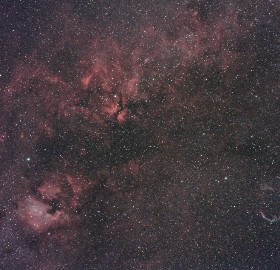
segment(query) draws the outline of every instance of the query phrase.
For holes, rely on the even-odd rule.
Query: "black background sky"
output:
[[[279,137],[280,96],[279,87],[279,43],[280,5],[278,1],[46,1],[2,1],[0,5],[0,84],[1,88],[0,117],[0,270],[27,269],[45,270],[56,269],[154,269],[202,269],[279,269],[280,180]]]

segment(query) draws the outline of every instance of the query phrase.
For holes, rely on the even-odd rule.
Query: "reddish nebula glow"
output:
[[[33,230],[40,233],[45,231],[51,228],[56,226],[60,226],[67,221],[67,215],[60,211],[56,211],[53,215],[49,214],[50,206],[32,196],[28,196],[19,203],[19,207],[18,212],[23,221],[27,223]]]
[[[223,252],[224,246],[233,246],[228,252],[232,255],[240,243],[235,220],[244,218],[234,216],[239,206],[252,210],[252,196],[244,195],[245,190],[256,188],[254,176],[263,162],[272,171],[268,158],[258,164],[254,155],[275,156],[275,152],[263,153],[260,149],[272,149],[277,140],[272,140],[270,148],[262,144],[277,128],[273,126],[264,127],[264,123],[275,113],[268,112],[271,107],[261,102],[264,93],[259,89],[266,86],[260,83],[263,67],[260,55],[264,47],[256,43],[258,14],[247,16],[245,11],[251,8],[250,1],[210,6],[206,1],[196,5],[190,1],[163,2],[154,10],[148,4],[137,10],[134,3],[127,3],[122,17],[105,20],[107,12],[98,17],[98,0],[89,11],[94,12],[94,18],[75,1],[64,5],[56,4],[51,17],[43,25],[28,53],[18,61],[8,83],[3,87],[1,99],[0,153],[3,157],[3,179],[9,179],[11,189],[4,186],[0,194],[7,205],[8,210],[28,237],[34,237],[28,243],[39,255],[40,261],[31,263],[34,269],[207,269],[194,267],[186,268],[186,261],[196,264],[207,253],[207,262],[229,258]],[[277,110],[277,93],[267,88],[265,100],[272,105],[271,110]],[[275,89],[276,79],[270,78],[267,71],[265,77],[270,89]],[[227,243],[228,235],[232,233],[233,243]],[[239,179],[250,179],[245,184]],[[63,258],[58,263],[56,256]],[[221,221],[230,221],[224,225]],[[255,172],[249,171],[254,166]]]

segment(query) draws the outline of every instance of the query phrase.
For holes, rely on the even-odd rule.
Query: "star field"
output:
[[[74,1],[25,1],[1,1],[1,21],[0,84],[1,88],[0,109],[0,270],[49,270],[53,269],[78,270],[132,269],[161,270],[278,269],[280,257],[279,239],[280,209],[279,125],[280,115],[279,67],[279,48],[280,4],[276,1],[166,1]]]

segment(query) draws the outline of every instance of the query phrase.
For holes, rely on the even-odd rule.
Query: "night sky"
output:
[[[0,226],[0,270],[226,270],[243,269],[280,270],[280,69],[280,2],[276,0],[188,0],[108,0],[60,0],[0,0],[0,7]]]

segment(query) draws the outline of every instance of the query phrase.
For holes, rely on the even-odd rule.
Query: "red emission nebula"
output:
[[[1,82],[0,150],[1,158],[1,199],[0,222],[2,229],[0,244],[0,269],[37,269],[41,270],[62,269],[175,269],[276,269],[274,263],[280,259],[277,244],[280,217],[279,204],[275,202],[280,190],[276,180],[279,173],[279,136],[279,80],[277,76],[277,35],[279,31],[279,4],[272,2],[259,4],[255,1],[231,1],[227,4],[220,1],[148,1],[138,4],[134,1],[113,1],[109,3],[69,1],[62,5],[50,1],[50,7],[42,5],[40,13],[49,14],[42,18],[36,12],[40,29],[23,56],[9,62],[13,70],[5,73],[6,82]],[[20,26],[21,36],[6,38],[12,48],[22,40],[30,40],[24,32],[24,26]],[[36,11],[25,10],[31,14]]]

